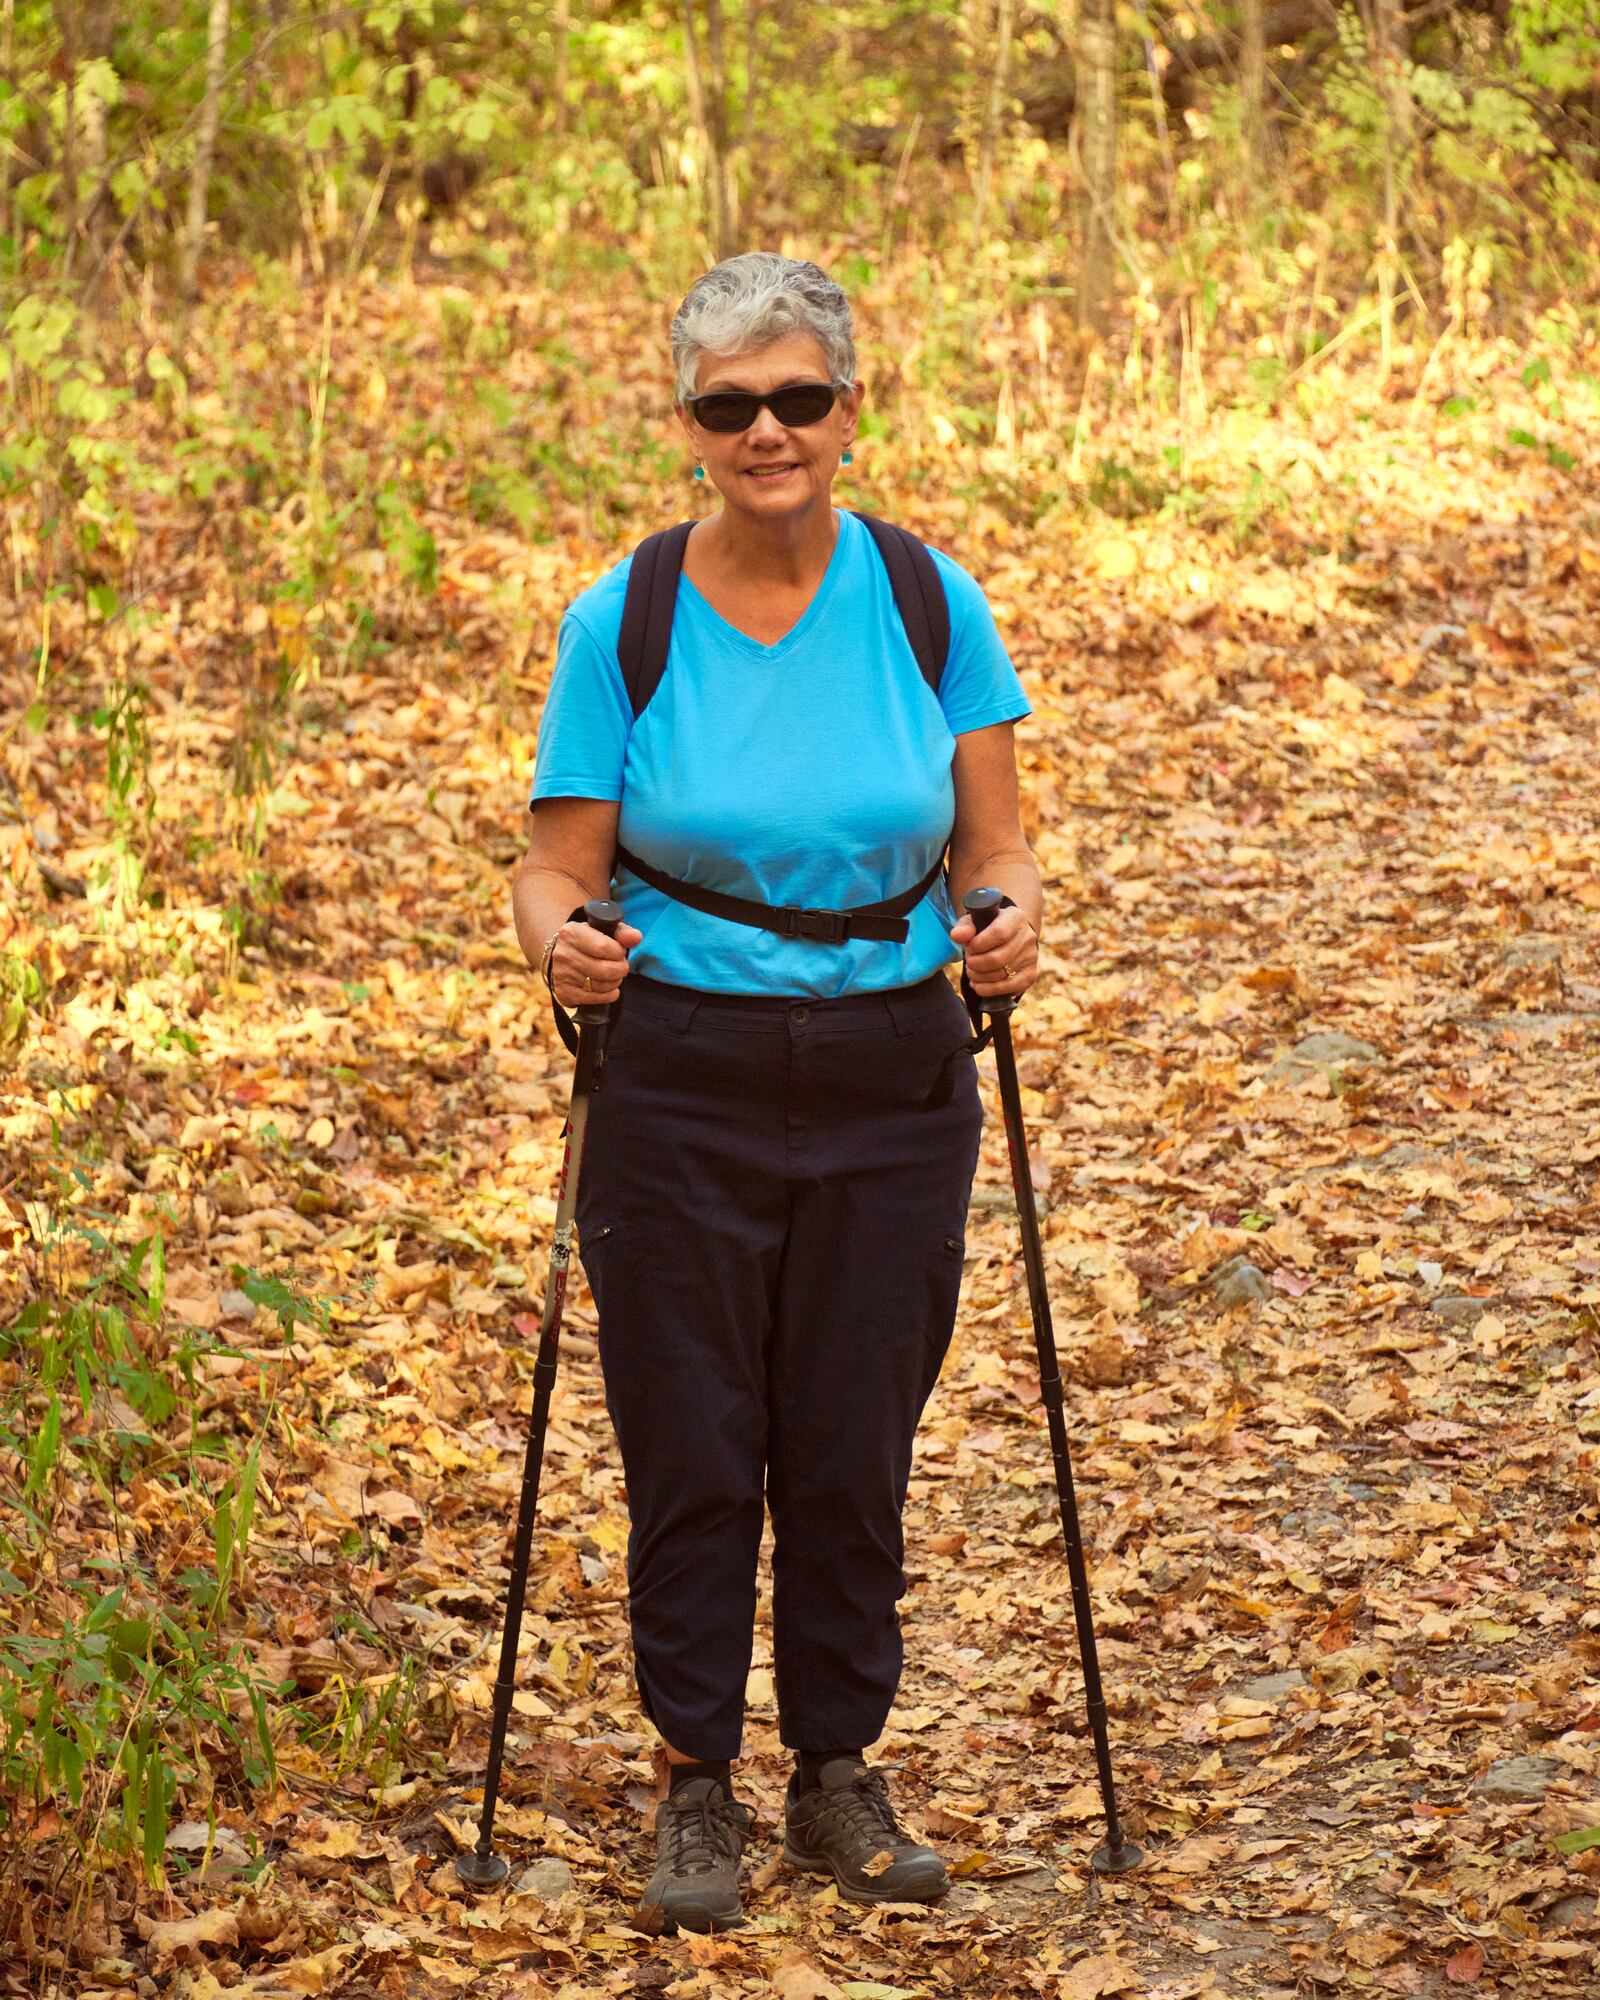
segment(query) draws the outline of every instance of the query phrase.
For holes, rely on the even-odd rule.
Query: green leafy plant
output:
[[[166,1241],[158,1230],[129,1239],[89,1206],[93,1175],[79,1163],[58,1172],[33,1253],[34,1293],[0,1332],[0,1831],[35,1830],[47,1809],[80,1863],[79,1902],[105,1856],[132,1858],[154,1884],[162,1879],[170,1814],[180,1794],[224,1784],[241,1797],[276,1778],[273,1703],[278,1691],[235,1626],[234,1601],[244,1582],[272,1397],[255,1435],[242,1450],[202,1422],[196,1364],[203,1354],[237,1352],[166,1317]],[[75,1573],[55,1574],[55,1513],[69,1472],[96,1492],[110,1517],[118,1552],[85,1557]],[[328,1305],[283,1277],[236,1271],[247,1293],[273,1311],[287,1339],[299,1325],[325,1323]],[[134,1498],[207,1557],[162,1583],[133,1513]],[[221,1458],[228,1469],[211,1484],[205,1466]]]

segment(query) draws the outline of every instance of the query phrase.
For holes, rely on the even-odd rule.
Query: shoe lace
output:
[[[905,1837],[896,1820],[883,1775],[874,1769],[857,1774],[849,1786],[828,1794],[829,1804],[838,1807],[852,1830],[872,1840],[885,1834],[891,1842],[900,1842]]]
[[[715,1866],[717,1860],[737,1854],[737,1838],[746,1830],[746,1808],[724,1794],[698,1800],[667,1801],[670,1829],[668,1860],[673,1873],[707,1872]]]

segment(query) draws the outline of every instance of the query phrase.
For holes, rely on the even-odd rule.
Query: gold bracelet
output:
[[[551,967],[554,949],[560,935],[560,926],[557,931],[553,933],[544,948],[540,970],[545,983],[553,998],[553,985],[551,979]]]

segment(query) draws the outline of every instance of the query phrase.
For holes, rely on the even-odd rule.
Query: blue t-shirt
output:
[[[631,556],[574,600],[560,626],[556,664],[540,726],[531,803],[558,795],[620,800],[619,843],[679,880],[770,904],[839,910],[880,901],[912,886],[935,864],[953,829],[955,736],[1032,712],[979,584],[943,553],[932,551],[948,597],[952,640],[937,699],[921,673],[904,631],[886,569],[862,521],[844,511],[826,574],[801,619],[776,645],[761,645],[724,620],[686,575],[680,580],[666,672],[635,724],[616,653]],[[697,911],[652,889],[619,863],[612,892],[644,937],[629,956],[634,971],[698,991],[827,997],[911,985],[961,955],[947,934],[957,919],[942,878],[910,914],[907,942],[793,940]]]

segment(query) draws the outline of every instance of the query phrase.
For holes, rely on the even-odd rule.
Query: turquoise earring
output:
[[[705,476],[703,465],[697,464],[694,471],[694,477],[698,480],[703,480]]]
[[[846,448],[843,454],[842,460],[842,464],[848,466],[852,463],[853,455],[850,449]]]

